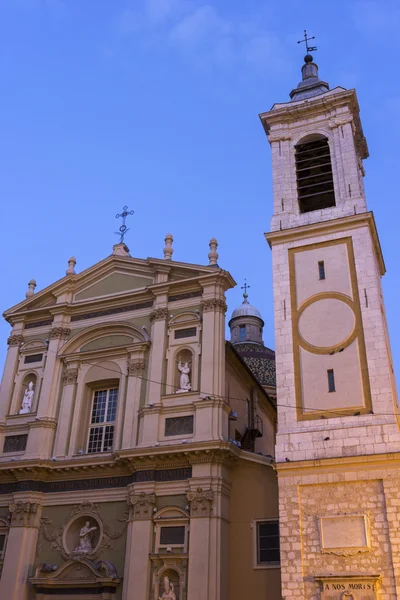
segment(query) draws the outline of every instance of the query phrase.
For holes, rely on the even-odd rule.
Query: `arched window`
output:
[[[335,206],[335,200],[331,158],[329,144],[327,138],[319,135],[314,135],[306,138],[296,145],[295,152],[297,185],[299,205],[301,213],[328,208],[329,207]]]

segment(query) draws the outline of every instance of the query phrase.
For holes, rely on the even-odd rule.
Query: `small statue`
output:
[[[164,576],[164,591],[162,595],[163,596],[159,596],[159,600],[176,600],[176,596],[174,592],[174,587],[173,583],[171,583],[168,576]]]
[[[33,382],[29,382],[28,387],[25,391],[22,403],[22,406],[19,412],[19,414],[26,414],[31,412],[32,408],[32,404],[34,395]]]
[[[189,377],[190,370],[189,363],[187,362],[183,363],[179,359],[178,365],[178,369],[181,373],[180,378],[180,390],[179,388],[176,393],[187,392],[191,390],[191,385]]]
[[[93,551],[92,542],[92,537],[91,533],[97,529],[97,526],[90,527],[90,523],[91,522],[87,521],[84,527],[82,527],[79,534],[80,542],[79,546],[73,552],[87,553],[91,553]]]

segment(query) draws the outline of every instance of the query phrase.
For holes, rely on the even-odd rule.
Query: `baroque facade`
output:
[[[276,468],[278,473],[281,552],[282,594],[284,599],[331,600],[393,600],[400,597],[400,443],[398,402],[381,283],[385,268],[373,215],[367,208],[363,182],[363,161],[369,155],[361,124],[356,92],[339,87],[331,89],[318,76],[318,67],[307,54],[302,70],[302,82],[290,93],[291,101],[275,105],[260,117],[272,149],[274,208],[270,232],[265,236],[272,250],[274,290],[278,426],[276,450]]]
[[[205,266],[172,261],[172,236],[167,236],[163,259],[139,259],[131,257],[125,243],[116,244],[111,255],[78,275],[75,271],[76,260],[71,257],[65,277],[37,293],[32,279],[25,300],[4,313],[12,327],[0,395],[0,597],[9,600],[83,599],[189,600],[226,600],[267,593],[278,600],[280,593],[277,481],[273,465],[277,408],[267,389],[274,390],[273,373],[265,388],[262,367],[254,374],[234,342],[225,342],[225,291],[236,284],[230,274],[217,265],[216,240],[210,242],[209,264]],[[260,332],[254,346],[263,347]],[[254,337],[249,329],[248,345]]]

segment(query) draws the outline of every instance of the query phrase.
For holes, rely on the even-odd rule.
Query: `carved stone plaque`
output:
[[[179,435],[192,434],[193,430],[194,418],[192,414],[188,416],[167,418],[165,421],[165,436],[172,436]]]
[[[375,575],[363,576],[358,577],[354,576],[322,577],[315,579],[320,582],[321,590],[321,600],[378,600],[378,592],[380,576]]]
[[[331,553],[342,556],[347,556],[354,555],[360,552],[366,552],[370,550],[369,541],[368,520],[366,515],[337,515],[335,516],[325,516],[320,518],[321,549],[323,553]]]

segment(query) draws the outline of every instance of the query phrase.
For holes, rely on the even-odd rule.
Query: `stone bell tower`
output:
[[[400,598],[399,527],[390,507],[395,506],[400,496],[400,453],[399,412],[381,283],[385,268],[373,214],[367,210],[363,181],[363,161],[369,155],[362,129],[356,92],[339,87],[330,90],[327,83],[319,79],[318,68],[308,53],[302,68],[302,81],[290,94],[291,101],[275,105],[260,117],[271,146],[274,205],[270,231],[266,238],[272,250],[273,263],[278,425],[276,454],[279,483],[283,598],[318,598],[341,599],[344,592],[354,600],[353,589],[366,590],[361,598],[379,598],[379,587],[392,598]],[[373,501],[365,504],[366,489]]]

